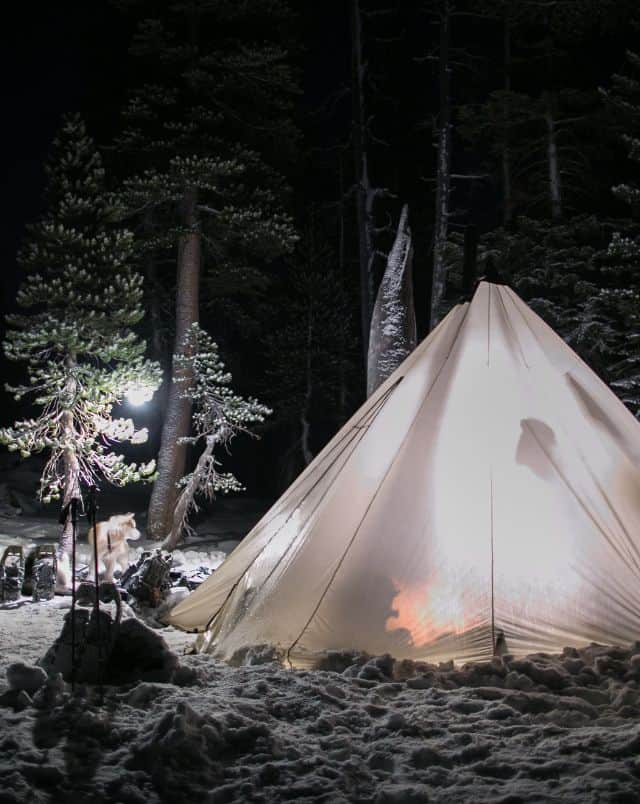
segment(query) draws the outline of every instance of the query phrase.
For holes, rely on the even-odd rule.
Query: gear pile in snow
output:
[[[188,572],[177,570],[172,570],[171,574],[172,584],[175,587],[185,587],[192,591],[202,584],[212,573],[212,569],[206,566],[202,565],[196,569]]]
[[[139,560],[125,571],[120,579],[120,585],[123,590],[140,602],[155,608],[166,597],[172,585],[170,576],[173,558],[170,554],[158,549],[154,551],[146,551],[142,553]]]

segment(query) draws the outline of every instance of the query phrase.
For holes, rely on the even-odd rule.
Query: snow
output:
[[[105,685],[103,702],[94,686],[78,684],[74,691],[58,677],[46,680],[36,665],[59,633],[70,604],[69,597],[36,604],[25,599],[0,606],[0,802],[120,802],[127,804],[163,802],[368,802],[404,804],[415,802],[637,802],[640,789],[640,642],[624,648],[598,647],[565,650],[561,656],[538,654],[525,659],[497,658],[490,663],[456,667],[339,653],[331,654],[317,671],[292,671],[273,662],[274,651],[259,646],[247,652],[240,667],[225,665],[206,655],[186,654],[195,638],[166,627],[150,634],[125,606],[125,638],[119,650],[117,684]],[[139,661],[152,643],[167,673],[145,675]]]

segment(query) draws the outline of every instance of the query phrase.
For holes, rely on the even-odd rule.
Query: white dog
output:
[[[128,541],[138,540],[141,535],[136,526],[134,513],[128,513],[121,515],[113,515],[106,521],[97,523],[96,527],[99,564],[104,573],[104,580],[112,582],[116,564],[123,572],[129,565],[129,552]],[[92,548],[94,544],[94,530],[92,526],[88,532],[87,536],[89,544]]]

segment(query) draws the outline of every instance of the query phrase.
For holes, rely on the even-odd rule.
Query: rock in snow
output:
[[[106,668],[105,681],[110,684],[123,684],[144,681],[169,682],[180,665],[177,656],[171,652],[161,635],[152,630],[136,619],[127,619],[121,625]]]
[[[31,696],[46,682],[47,676],[44,670],[40,667],[27,665],[21,662],[17,662],[9,665],[6,670],[6,675],[9,686],[11,690],[19,691],[23,690]]]

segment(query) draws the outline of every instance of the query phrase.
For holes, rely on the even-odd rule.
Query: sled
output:
[[[0,561],[0,602],[14,602],[18,600],[21,595],[22,587],[24,579],[24,559],[23,548],[18,545],[10,545],[5,550]]]

